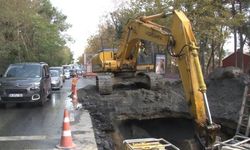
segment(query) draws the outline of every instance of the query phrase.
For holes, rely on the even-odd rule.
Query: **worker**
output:
[[[73,76],[72,81],[71,92],[71,96],[70,97],[72,98],[72,102],[75,109],[79,109],[83,107],[82,106],[78,101],[77,90],[76,86],[77,88],[78,77],[76,73],[74,73]]]
[[[76,85],[77,87],[78,78],[76,73],[73,73],[72,78],[73,76],[72,81],[71,91],[72,95],[76,95],[77,94]]]
[[[138,62],[144,64],[145,62],[145,56],[147,55],[144,44],[145,43],[141,42],[139,44],[139,58]]]

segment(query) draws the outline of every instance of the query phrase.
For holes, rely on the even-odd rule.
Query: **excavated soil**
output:
[[[78,96],[85,109],[88,109],[92,117],[98,148],[100,150],[110,150],[119,147],[113,140],[122,140],[120,136],[116,134],[114,134],[117,128],[116,124],[120,124],[116,122],[123,120],[142,120],[160,118],[176,118],[191,119],[188,110],[187,104],[186,104],[181,81],[174,81],[167,79],[165,79],[163,88],[157,91],[153,91],[144,89],[138,89],[133,85],[127,85],[127,87],[120,88],[120,86],[115,86],[113,94],[109,95],[99,95],[95,86],[88,86],[78,91]],[[233,134],[235,128],[237,123],[243,95],[244,87],[247,82],[248,76],[241,74],[236,76],[210,77],[207,81],[207,88],[208,86],[207,94],[210,106],[212,116],[216,123],[222,124],[222,130],[227,132]]]

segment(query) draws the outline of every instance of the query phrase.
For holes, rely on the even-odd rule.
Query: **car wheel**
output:
[[[47,98],[50,100],[52,96],[51,97],[52,93],[50,93]]]
[[[23,105],[20,103],[16,103],[16,107],[21,107]]]
[[[46,94],[44,90],[41,92],[41,97],[37,104],[39,106],[43,106],[45,102],[46,98]]]
[[[0,108],[6,108],[6,104],[0,104]]]

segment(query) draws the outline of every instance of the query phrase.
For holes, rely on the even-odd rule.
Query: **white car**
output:
[[[66,79],[70,79],[70,71],[69,70],[65,70],[64,74]]]
[[[51,85],[52,89],[58,89],[62,88],[63,84],[63,82],[61,78],[60,73],[58,70],[50,70],[51,78]]]

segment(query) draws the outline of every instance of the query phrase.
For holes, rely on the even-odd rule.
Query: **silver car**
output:
[[[60,73],[58,70],[50,70],[51,78],[51,85],[52,89],[58,89],[62,88],[62,82],[64,81],[61,80]]]
[[[70,71],[69,70],[65,70],[65,77],[66,79],[70,79],[71,75],[70,77]]]
[[[65,77],[64,73],[65,75],[63,68],[64,67],[51,67],[48,69],[53,70],[58,70],[60,74],[61,78],[61,79],[63,82],[61,83],[65,82]]]

